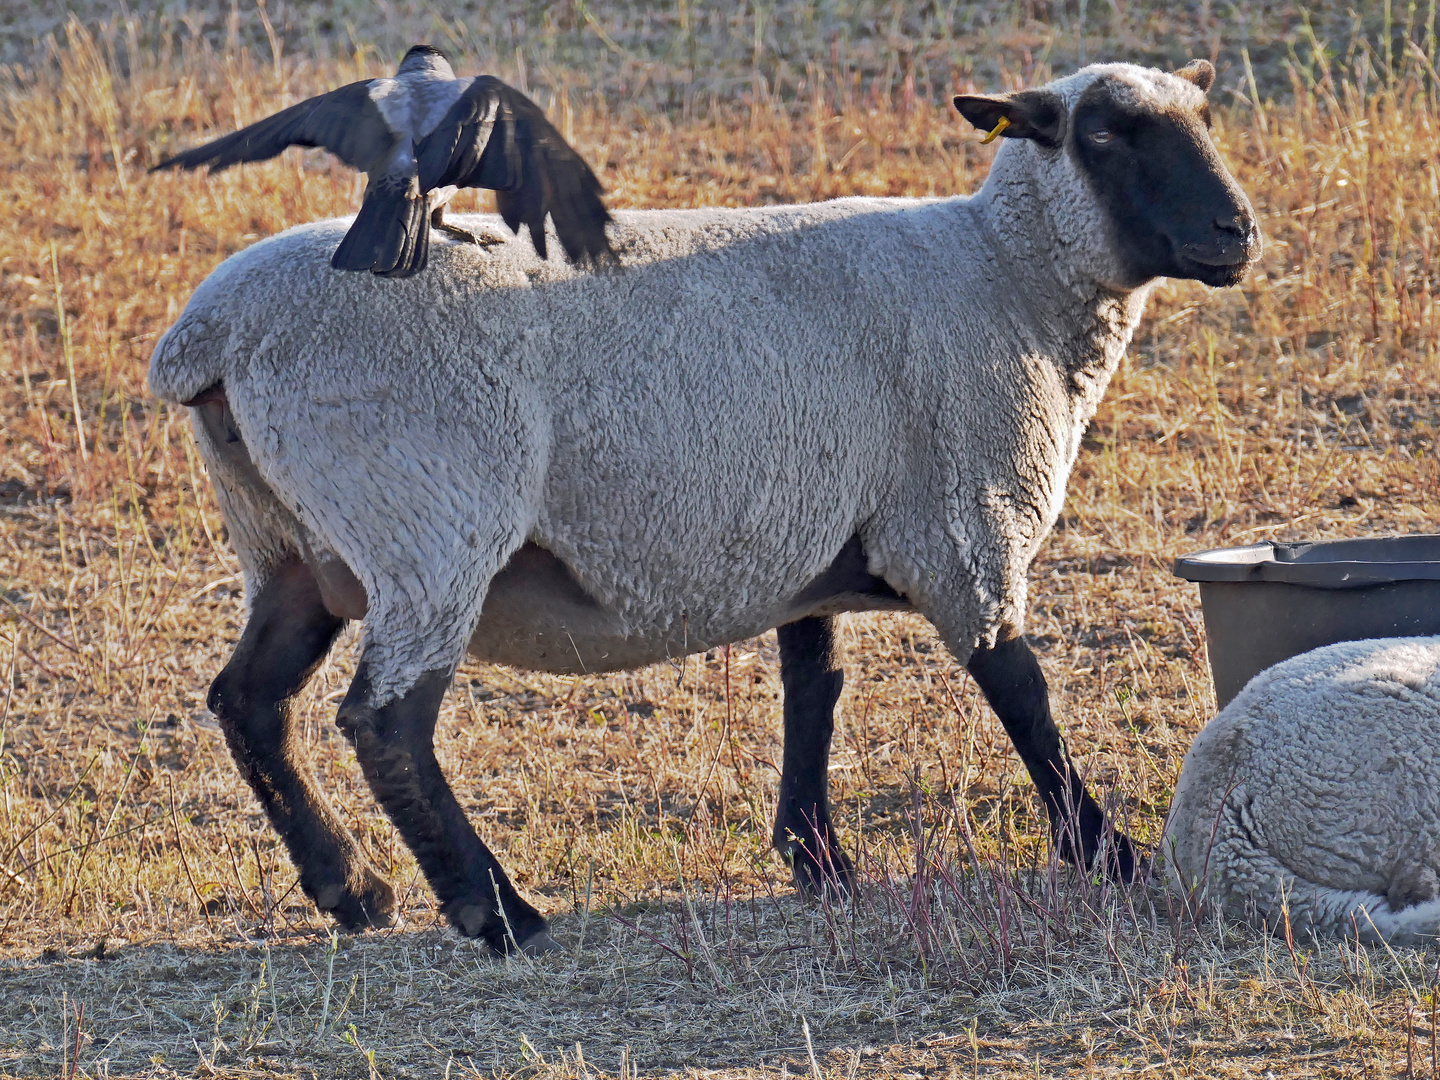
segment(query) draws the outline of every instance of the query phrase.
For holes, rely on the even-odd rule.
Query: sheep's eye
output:
[[[1108,129],[1101,128],[1094,131],[1089,134],[1090,140],[1097,145],[1105,145],[1113,141],[1115,135]]]

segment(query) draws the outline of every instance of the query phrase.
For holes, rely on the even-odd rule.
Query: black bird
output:
[[[604,226],[610,219],[597,178],[582,157],[569,146],[532,99],[493,77],[456,78],[445,54],[430,45],[416,45],[407,51],[394,77],[355,82],[307,100],[224,137],[165,160],[151,170],[208,166],[212,171],[273,157],[292,145],[324,148],[369,177],[361,210],[330,261],[333,268],[406,278],[427,266],[430,225],[479,244],[481,238],[443,222],[444,205],[460,186],[495,190],[499,213],[513,232],[524,223],[539,256],[546,258],[545,217],[551,215],[562,247],[572,262],[599,262],[612,254]]]

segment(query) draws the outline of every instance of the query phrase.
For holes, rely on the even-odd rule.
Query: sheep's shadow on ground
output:
[[[536,960],[495,958],[483,944],[438,928],[432,908],[413,908],[398,928],[351,937],[312,930],[248,939],[233,917],[212,919],[210,939],[137,945],[93,942],[0,963],[0,1074],[59,1075],[75,1060],[88,1075],[148,1074],[156,1068],[215,1075],[305,1072],[370,1077],[370,1054],[382,1075],[494,1074],[530,1067],[566,1068],[578,1052],[600,1074],[666,1071],[690,1066],[811,1072],[810,1055],[830,1066],[959,1045],[959,1032],[971,1022],[942,990],[866,972],[848,980],[827,961],[823,909],[787,896],[759,901],[658,901],[552,917],[565,953]]]
[[[434,908],[414,904],[394,930],[334,937],[307,911],[291,931],[262,939],[232,911],[185,941],[80,946],[0,962],[0,1074],[20,1076],[511,1076],[564,1078],[653,1075],[692,1069],[800,1075],[1031,1073],[1166,1063],[1177,1046],[1207,1075],[1242,1073],[1282,1052],[1343,1063],[1377,1042],[1372,1030],[1293,1042],[1295,1008],[1337,1008],[1363,967],[1377,1001],[1401,985],[1423,985],[1435,962],[1427,953],[1321,949],[1287,956],[1284,945],[1230,924],[1196,923],[1174,935],[1144,889],[1032,917],[1006,902],[1009,966],[984,968],[986,947],[976,936],[917,953],[913,928],[884,914],[883,896],[907,882],[874,878],[863,883],[860,902],[842,907],[803,903],[791,893],[740,900],[703,892],[551,916],[566,952],[536,960],[494,958],[484,945],[439,928]],[[1085,875],[1020,875],[1013,894],[1038,900],[1084,885]],[[1036,929],[1068,919],[1074,932],[1040,941]],[[1236,1043],[1230,1027],[1243,1011],[1256,1037]],[[1394,1036],[1397,1012],[1377,1019]]]

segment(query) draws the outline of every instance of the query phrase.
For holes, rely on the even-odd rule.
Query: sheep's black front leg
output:
[[[392,890],[343,826],[298,759],[292,703],[325,656],[344,623],[325,608],[315,578],[306,565],[298,560],[276,567],[251,600],[251,613],[235,653],[209,690],[209,709],[218,717],[233,756],[299,870],[303,892],[347,929],[387,925],[394,905]]]
[[[784,739],[782,771],[773,846],[790,861],[797,889],[812,896],[827,888],[847,894],[853,882],[854,868],[835,838],[828,798],[828,764],[833,728],[833,712],[844,682],[837,651],[832,617],[808,617],[778,628],[783,694]]]
[[[1068,754],[1051,713],[1047,684],[1036,658],[1021,636],[1015,636],[989,649],[975,649],[966,666],[1002,723],[1045,802],[1051,830],[1065,858],[1082,863],[1089,868],[1103,847],[1106,852],[1105,870],[1110,875],[1127,882],[1133,879],[1139,862],[1135,846],[1128,837],[1108,827],[1102,810],[1086,789]]]
[[[495,857],[477,836],[443,774],[434,753],[433,739],[441,701],[452,677],[450,671],[426,674],[407,694],[378,708],[370,706],[368,670],[364,656],[336,721],[355,745],[357,757],[372,791],[413,852],[451,924],[468,936],[484,938],[494,951],[503,955],[517,947],[532,955],[560,948],[548,934],[546,920],[519,896]]]

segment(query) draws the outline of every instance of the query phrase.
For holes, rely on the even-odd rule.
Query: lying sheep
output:
[[[390,889],[331,811],[295,754],[289,706],[349,618],[367,622],[361,661],[338,718],[376,795],[411,847],[453,925],[499,948],[552,948],[543,917],[517,893],[470,825],[437,766],[431,741],[441,700],[463,653],[527,668],[576,673],[636,667],[780,629],[786,745],[775,839],[804,887],[844,886],[851,869],[834,837],[825,782],[834,708],[842,681],[831,619],[837,612],[908,608],[926,615],[993,704],[1070,847],[1128,878],[1137,859],[1129,840],[1112,832],[1073,769],[1051,716],[1042,672],[1023,639],[1027,567],[1058,514],[1077,447],[1131,336],[1152,283],[1163,274],[1224,286],[1239,281],[1260,248],[1252,210],[1217,156],[1206,130],[1212,68],[1198,60],[1177,73],[1102,64],[1033,91],[954,99],[966,120],[1005,139],[982,191],[967,199],[846,199],[809,206],[618,213],[611,231],[622,269],[592,274],[538,260],[528,245],[439,247],[427,274],[399,282],[332,273],[326,263],[347,222],[296,228],[226,260],[201,286],[153,354],[149,385],[163,399],[187,404],[246,578],[249,623],[209,697],[238,762],[299,866],[303,890],[347,927],[384,923],[394,905]]]
[[[1172,890],[1274,930],[1283,928],[1283,906],[1294,929],[1314,935],[1420,945],[1434,942],[1440,929],[1440,637],[1376,639],[1332,645],[1289,659],[1261,673],[1199,734],[1185,759],[1162,844],[1166,878]]]

